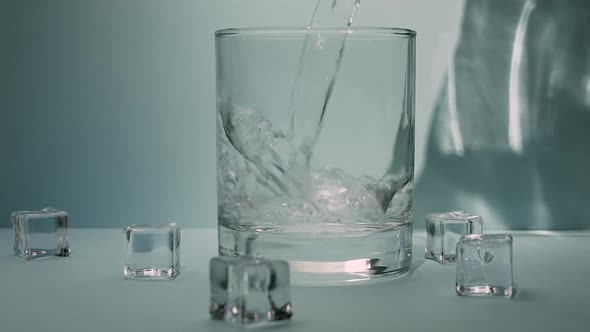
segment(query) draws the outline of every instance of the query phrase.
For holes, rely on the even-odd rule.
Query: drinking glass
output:
[[[412,198],[414,178],[414,142],[415,32],[407,29],[387,28],[248,28],[216,30],[218,223],[219,231],[219,254],[224,255],[258,254],[290,262],[293,284],[342,283],[403,274],[409,270],[412,254]]]

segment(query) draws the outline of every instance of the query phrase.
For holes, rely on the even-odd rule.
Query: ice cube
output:
[[[288,200],[281,197],[277,199],[268,201],[260,205],[256,211],[256,215],[251,217],[251,219],[258,218],[262,220],[266,220],[272,222],[279,220],[290,222],[306,222],[319,213],[318,209],[312,205],[304,201],[292,200]]]
[[[67,233],[68,229],[68,213],[48,207],[38,211],[21,211],[13,212],[11,217],[14,233],[14,254],[28,260],[39,258],[55,256],[69,256],[70,252]]]
[[[346,173],[341,169],[332,167],[328,167],[312,173],[313,183],[313,204],[343,222],[360,222],[364,221],[369,222],[382,221],[384,215],[381,205],[377,199],[375,191],[369,189],[365,184],[367,180],[354,177]]]
[[[461,210],[441,213],[432,213],[427,215],[426,220],[427,244],[425,257],[443,264],[446,263],[454,263],[456,256],[456,244],[463,235],[476,234],[481,234],[483,231],[482,219],[480,216],[472,215]]]
[[[456,293],[462,296],[487,296],[512,297],[515,293],[515,289],[513,285],[513,266],[512,249],[513,239],[511,235],[507,234],[495,234],[491,235],[467,235],[461,238],[456,247],[457,253]]]
[[[293,309],[290,298],[290,280],[288,263],[284,261],[266,259],[260,256],[248,256],[228,257],[213,257],[210,261],[210,285],[211,289],[210,308],[210,314],[213,319],[221,319],[237,326],[256,325],[291,319]]]
[[[124,229],[126,241],[126,249],[124,269],[124,277],[127,279],[138,279],[169,280],[174,279],[180,272],[180,228],[174,223],[159,225],[133,225]]]

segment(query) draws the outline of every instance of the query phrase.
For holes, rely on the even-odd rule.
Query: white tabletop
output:
[[[415,252],[412,273],[402,278],[348,286],[292,288],[294,315],[292,321],[278,327],[284,331],[439,331],[588,331],[587,315],[590,304],[590,289],[587,282],[590,271],[590,232],[564,232],[548,234],[541,232],[514,232],[514,276],[518,286],[517,295],[512,299],[466,298],[457,296],[454,291],[455,265],[444,266],[423,259],[425,236],[422,230],[414,234]],[[12,255],[12,230],[2,229],[0,233],[0,268],[0,331],[86,331],[236,331],[222,322],[210,320],[208,314],[209,289],[208,278],[208,260],[216,254],[216,230],[183,230],[181,248],[182,273],[174,281],[154,282],[130,281],[122,279],[122,267],[124,243],[122,230],[106,229],[69,230],[73,254],[67,258],[55,258],[28,262]]]

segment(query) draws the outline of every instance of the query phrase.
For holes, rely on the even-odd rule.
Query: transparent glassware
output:
[[[220,256],[259,254],[290,262],[293,284],[341,283],[403,274],[409,270],[412,253],[412,202],[414,175],[415,31],[393,28],[249,28],[220,30],[216,32],[218,216]]]

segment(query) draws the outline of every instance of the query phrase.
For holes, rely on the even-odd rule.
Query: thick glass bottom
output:
[[[124,266],[124,275],[125,279],[151,280],[172,280],[180,273],[179,269],[170,268],[166,269],[152,268],[132,268],[128,266]]]
[[[388,224],[386,228],[382,225],[345,225],[341,224],[299,225],[280,229],[237,227],[219,224],[219,254],[230,256],[252,254],[260,254],[270,258],[288,261],[291,269],[291,283],[295,285],[334,285],[372,280],[377,278],[401,276],[409,271],[412,254],[412,222]]]
[[[456,290],[457,294],[463,296],[501,297],[511,298],[515,293],[515,289],[512,287],[504,287],[488,285],[482,286],[467,286],[457,285]]]

